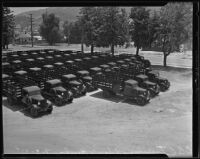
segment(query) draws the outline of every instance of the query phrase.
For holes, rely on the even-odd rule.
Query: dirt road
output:
[[[119,97],[114,97],[110,99],[103,98],[100,90],[89,94],[79,99],[75,99],[73,103],[62,107],[55,107],[51,115],[46,115],[36,119],[29,118],[20,111],[20,107],[10,109],[5,100],[3,100],[3,115],[4,153],[8,154],[13,153],[165,153],[171,157],[176,156],[192,156],[192,69],[170,68],[164,69],[156,66],[162,76],[167,77],[171,83],[171,87],[167,92],[161,93],[150,101],[150,103],[143,107],[135,105],[132,102]]]

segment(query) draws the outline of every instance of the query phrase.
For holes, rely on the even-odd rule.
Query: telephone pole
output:
[[[32,14],[30,14],[30,18],[31,26],[31,38],[32,48],[33,46],[33,31],[32,28],[33,30],[32,24],[33,26],[33,21]]]

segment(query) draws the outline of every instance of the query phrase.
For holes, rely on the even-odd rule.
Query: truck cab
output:
[[[64,87],[72,91],[72,92],[74,96],[74,97],[78,97],[86,94],[86,86],[84,84],[77,81],[77,77],[73,74],[66,74],[68,75],[63,75],[61,80],[62,80]]]
[[[159,76],[159,72],[157,71],[150,71],[147,73],[147,77],[148,76],[150,81],[157,83],[160,87],[161,92],[162,91],[167,91],[165,90],[169,89],[170,85],[170,82],[165,78],[163,78]]]
[[[29,107],[31,115],[34,117],[37,117],[39,114],[39,112],[45,111],[49,113],[51,113],[53,109],[52,103],[44,98],[41,94],[41,91],[39,87],[35,86],[31,86],[27,87],[24,87],[22,90],[22,103],[23,103],[27,106]]]
[[[146,89],[144,89],[138,86],[138,82],[134,80],[127,80],[126,82],[125,80],[125,85],[123,91],[123,95],[127,97],[128,98],[133,99],[135,100],[137,104],[142,105],[144,105],[149,102],[150,98],[150,92]]]
[[[159,94],[160,90],[159,85],[155,83],[151,82],[148,80],[148,76],[141,74],[136,76],[135,75],[135,80],[138,81],[140,87],[144,88],[150,91],[152,97],[153,97]]]
[[[93,85],[93,80],[91,76],[89,76],[89,72],[85,70],[82,70],[77,72],[77,76],[80,78],[81,82],[83,82],[84,83],[86,87],[88,92],[92,91],[96,89]]]
[[[67,103],[71,103],[73,100],[73,95],[71,91],[70,90],[66,90],[66,89],[62,87],[62,83],[61,80],[57,79],[52,79],[54,80],[49,80],[45,82],[44,87],[43,91],[42,89],[42,94],[47,98],[51,100],[58,106],[60,106]]]

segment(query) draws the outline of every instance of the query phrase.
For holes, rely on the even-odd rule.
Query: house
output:
[[[31,35],[29,33],[23,32],[25,33],[20,33],[19,35],[15,37],[15,44],[31,44]],[[37,38],[33,37],[33,42],[36,42],[37,40]]]

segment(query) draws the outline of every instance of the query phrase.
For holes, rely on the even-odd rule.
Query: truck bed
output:
[[[7,80],[3,81],[3,86],[2,90],[3,94],[7,96],[7,97],[10,96],[14,97],[15,98],[19,98],[21,97],[22,89],[22,88],[30,86],[37,85],[32,81],[30,81],[25,79],[19,78],[13,78],[15,77],[11,78]]]

